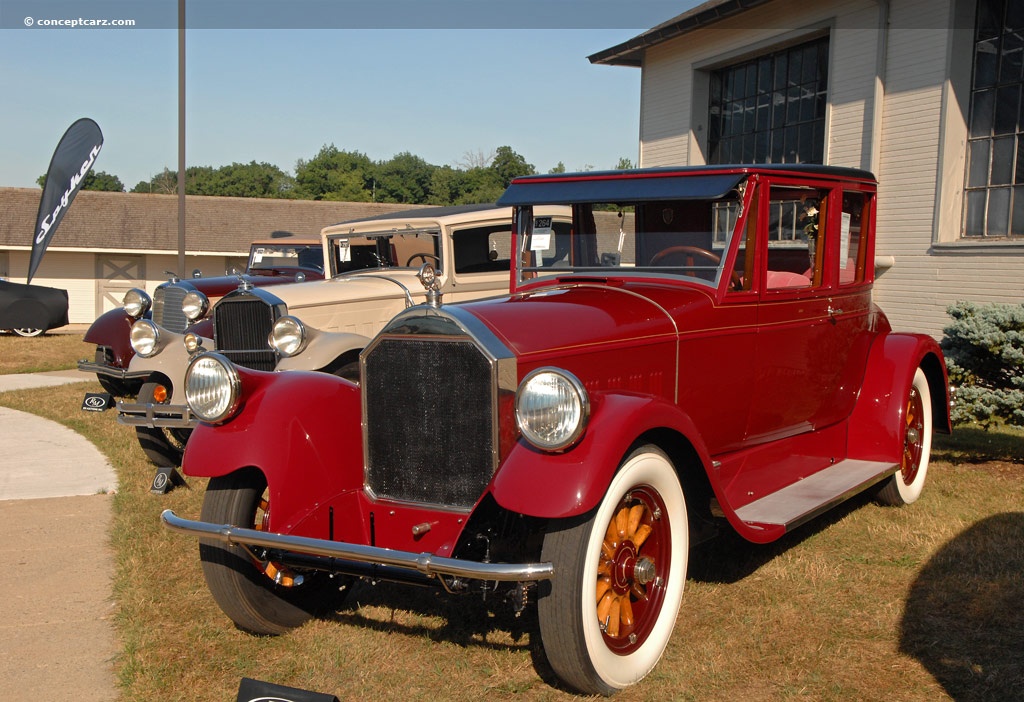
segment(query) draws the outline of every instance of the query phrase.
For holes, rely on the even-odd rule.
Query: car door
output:
[[[870,323],[870,292],[861,266],[859,284],[840,284],[839,254],[848,259],[852,217],[844,211],[843,193],[840,187],[779,179],[771,181],[769,198],[763,198],[760,214],[758,280],[759,297],[756,363],[758,370],[756,388],[747,427],[747,443],[773,441],[828,426],[847,416],[852,410],[857,386],[855,369],[862,368]]]

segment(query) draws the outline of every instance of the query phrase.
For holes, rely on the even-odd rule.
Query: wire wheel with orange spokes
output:
[[[555,573],[548,592],[542,591],[538,604],[541,639],[547,659],[558,676],[572,687],[589,694],[610,694],[636,682],[653,669],[669,642],[681,600],[686,574],[689,538],[686,503],[673,464],[659,448],[649,445],[638,448],[624,460],[597,508],[583,517],[551,525],[543,540],[542,559],[554,563]]]

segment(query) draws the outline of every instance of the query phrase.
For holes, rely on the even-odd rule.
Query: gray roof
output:
[[[771,0],[711,0],[687,11],[627,41],[594,54],[587,58],[594,64],[618,65],[638,67],[642,65],[644,53],[646,49],[715,23],[725,18],[739,14],[749,9],[770,1]]]
[[[251,240],[268,238],[275,231],[287,231],[302,237],[319,237],[322,228],[336,222],[410,210],[409,204],[361,203],[228,197],[188,196],[186,200],[186,245],[190,253],[225,253],[248,252]],[[79,191],[49,246],[90,250],[148,250],[176,252],[178,248],[177,195],[166,195]],[[42,190],[34,188],[0,188],[0,248],[31,246]]]

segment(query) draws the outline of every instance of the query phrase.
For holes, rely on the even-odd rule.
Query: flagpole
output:
[[[177,272],[180,277],[185,278],[186,221],[185,176],[186,165],[185,160],[185,0],[178,0],[178,166],[177,181],[178,203],[178,257]]]

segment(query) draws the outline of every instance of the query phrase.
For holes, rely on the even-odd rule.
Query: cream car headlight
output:
[[[149,295],[143,290],[137,288],[133,288],[125,293],[123,300],[123,308],[126,314],[136,319],[141,318],[151,307],[152,301]]]
[[[130,330],[130,343],[135,353],[145,358],[155,355],[161,349],[161,338],[159,329],[156,324],[149,320],[144,319],[140,319],[133,324]]]
[[[239,405],[241,383],[237,371],[228,359],[217,353],[208,353],[196,357],[190,364],[185,375],[185,393],[186,401],[192,413],[203,422],[216,423],[225,421],[233,416]]]
[[[524,378],[517,389],[515,404],[517,424],[525,439],[541,450],[556,451],[570,447],[581,437],[588,421],[590,410],[588,396],[581,382],[572,374],[564,370],[553,368],[541,368],[532,372]]]
[[[205,316],[209,309],[209,301],[206,295],[201,292],[193,290],[186,293],[182,301],[182,310],[186,318],[191,321],[195,321]]]
[[[273,326],[269,339],[269,345],[284,357],[290,357],[301,353],[307,345],[307,336],[305,327],[299,319],[288,314],[279,318]]]

